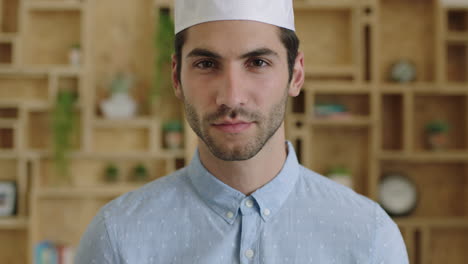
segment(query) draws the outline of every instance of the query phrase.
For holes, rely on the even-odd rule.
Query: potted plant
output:
[[[119,170],[115,164],[111,163],[105,169],[105,181],[110,183],[117,182],[119,177]]]
[[[441,150],[445,148],[446,148],[448,141],[448,132],[450,128],[449,124],[445,121],[441,120],[433,120],[426,125],[426,135],[428,146],[431,150]]]
[[[335,166],[330,169],[326,174],[327,177],[334,181],[344,185],[350,188],[352,188],[352,178],[351,173],[349,169],[343,166]]]
[[[73,138],[76,128],[76,115],[74,107],[77,100],[77,94],[71,90],[59,90],[55,100],[55,103],[52,114],[53,151],[55,167],[60,178],[69,179],[68,161],[67,155],[71,147]]]
[[[163,128],[164,132],[164,144],[166,148],[173,149],[178,149],[182,148],[183,142],[183,127],[181,121],[177,120],[172,120],[164,124]]]
[[[149,173],[147,167],[140,163],[134,168],[133,172],[133,176],[134,180],[139,182],[143,182],[147,181],[149,177]]]
[[[133,85],[133,78],[131,74],[122,72],[118,72],[112,81],[110,87],[111,97],[102,101],[100,106],[103,113],[106,118],[113,119],[130,118],[135,116],[136,110],[136,104],[134,100],[130,95],[129,92]]]
[[[170,15],[170,10],[167,8],[161,8],[156,23],[156,32],[154,41],[155,49],[155,60],[153,88],[151,92],[150,101],[153,111],[160,105],[160,98],[166,94],[163,92],[169,90],[171,83],[171,68],[172,54],[174,50],[174,25]]]

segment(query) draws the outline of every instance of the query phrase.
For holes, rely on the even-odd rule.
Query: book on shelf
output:
[[[52,242],[53,241],[41,241],[35,246],[34,264],[73,264],[73,260],[75,253],[75,248],[65,244]]]

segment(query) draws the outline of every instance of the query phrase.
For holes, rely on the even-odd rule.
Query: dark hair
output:
[[[288,82],[290,82],[292,78],[293,70],[296,58],[298,54],[299,40],[297,36],[294,31],[285,28],[279,27],[279,35],[280,39],[287,51],[288,70],[289,74]],[[177,78],[180,83],[181,66],[182,48],[186,40],[187,30],[186,28],[175,35],[175,43],[174,41],[175,54],[177,62]]]

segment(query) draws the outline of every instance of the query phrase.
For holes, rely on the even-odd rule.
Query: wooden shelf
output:
[[[85,159],[108,160],[142,160],[165,159],[182,159],[186,156],[184,150],[164,150],[166,149],[154,153],[150,152],[138,152],[116,153],[106,153],[92,152],[74,151],[69,154],[70,159]],[[35,151],[30,151],[39,157],[48,159],[52,157],[52,152],[47,150],[39,150]]]
[[[344,119],[327,119],[313,118],[308,121],[312,126],[332,126],[336,127],[336,126],[357,127],[366,127],[371,125],[372,123],[371,119],[369,117],[365,117],[354,116]]]
[[[27,229],[29,224],[29,220],[27,218],[15,217],[11,217],[7,218],[0,218],[0,230],[10,230],[23,229]]]
[[[468,33],[453,32],[449,32],[447,35],[447,41],[450,43],[459,43],[468,45]]]
[[[461,151],[439,152],[429,152],[409,153],[401,151],[383,151],[379,152],[378,156],[380,160],[394,161],[422,162],[440,162],[444,163],[449,162],[468,162],[468,151]]]
[[[149,117],[137,117],[139,118],[123,119],[107,119],[99,118],[101,119],[96,119],[93,121],[93,125],[98,128],[149,128],[154,125],[157,120],[153,118]]]
[[[87,187],[75,188],[71,187],[45,188],[40,188],[33,194],[38,198],[58,199],[59,198],[78,199],[101,198],[111,198],[119,196],[123,194],[135,190],[143,185],[121,185],[117,184],[113,187],[110,183],[109,186],[95,187]]]
[[[348,9],[352,8],[357,7],[359,3],[356,2],[358,1],[350,0],[338,0],[316,1],[309,1],[305,0],[303,1],[295,1],[294,4],[294,9],[297,11],[305,11],[321,9]]]
[[[25,7],[29,10],[34,11],[81,11],[83,8],[83,3],[79,1],[67,0],[69,1],[50,1],[44,0],[46,1],[26,1],[26,4],[27,3]]]
[[[0,33],[0,42],[3,43],[13,43],[15,42],[17,38],[17,34],[13,33]]]
[[[357,68],[354,66],[341,66],[336,65],[332,66],[327,66],[329,67],[324,66],[320,67],[314,66],[310,66],[306,67],[306,78],[309,78],[313,76],[355,76],[357,73]]]
[[[402,227],[454,227],[452,228],[464,227],[468,228],[468,217],[464,217],[442,218],[427,218],[398,217],[394,218],[396,224]]]

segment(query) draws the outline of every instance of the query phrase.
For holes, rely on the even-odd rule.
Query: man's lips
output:
[[[225,122],[221,123],[213,124],[212,126],[219,130],[220,130],[227,133],[239,133],[244,131],[248,129],[253,123],[254,122]]]

